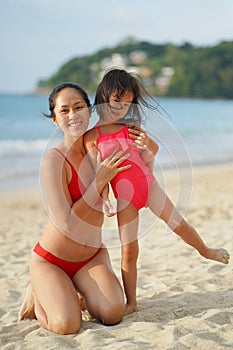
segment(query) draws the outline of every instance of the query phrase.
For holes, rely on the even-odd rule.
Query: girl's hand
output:
[[[125,154],[125,151],[118,151],[118,146],[105,160],[101,161],[99,151],[97,154],[97,160],[96,177],[96,181],[99,181],[105,184],[105,185],[113,179],[118,173],[128,169],[132,166],[130,164],[123,166],[119,167],[130,155],[129,153]]]
[[[133,144],[133,145],[142,150],[147,150],[151,152],[154,156],[158,151],[158,144],[150,138],[144,130],[137,126],[138,127],[132,128],[128,127],[129,135],[129,137],[135,140]]]

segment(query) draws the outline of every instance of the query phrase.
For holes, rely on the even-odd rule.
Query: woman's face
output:
[[[66,135],[74,137],[78,137],[84,134],[88,127],[89,122],[90,112],[84,99],[81,93],[77,90],[73,88],[65,88],[59,92],[56,97],[54,110],[55,118],[53,118],[54,123],[60,127],[64,133]]]

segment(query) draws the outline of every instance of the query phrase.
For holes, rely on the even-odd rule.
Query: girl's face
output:
[[[78,137],[82,135],[86,132],[89,122],[90,113],[86,103],[81,93],[73,88],[65,88],[59,92],[56,97],[54,110],[55,118],[53,118],[54,123],[60,127],[65,134],[74,137]]]
[[[118,98],[116,93],[112,93],[109,98],[108,111],[108,115],[107,117],[109,121],[113,122],[123,118],[127,113],[134,98],[134,93],[131,91],[126,91],[122,97]]]

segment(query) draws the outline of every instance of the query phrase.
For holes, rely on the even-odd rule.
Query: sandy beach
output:
[[[77,349],[84,350],[109,349],[113,350],[122,349],[159,349],[164,350],[183,349],[208,350],[233,349],[233,285],[232,260],[226,265],[206,260],[174,234],[169,231],[164,224],[154,219],[148,211],[144,210],[141,219],[141,228],[144,233],[140,239],[140,253],[138,263],[138,311],[125,317],[119,325],[108,327],[104,326],[84,315],[82,327],[78,334],[61,336],[42,329],[36,320],[27,320],[17,323],[17,316],[29,279],[28,265],[32,248],[39,238],[47,219],[38,188],[1,192],[0,207],[1,224],[0,229],[1,248],[0,253],[0,290],[0,346],[1,350],[64,350]],[[233,257],[233,163],[194,167],[192,183],[187,185],[192,192],[189,204],[185,203],[186,217],[196,228],[209,246],[226,248]],[[166,170],[164,174],[166,181],[166,187],[171,198],[176,201],[179,182],[174,170]],[[120,279],[120,250],[118,246],[109,250],[115,272]],[[183,190],[186,184],[182,184]]]

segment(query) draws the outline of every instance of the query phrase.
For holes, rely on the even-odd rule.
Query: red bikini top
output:
[[[68,186],[69,191],[73,202],[77,201],[82,196],[86,189],[85,187],[79,178],[79,177],[74,167],[71,162],[67,159],[63,152],[61,151],[57,148],[53,148],[53,150],[55,150],[62,155],[67,162],[70,166],[72,171],[72,177],[71,181]]]

